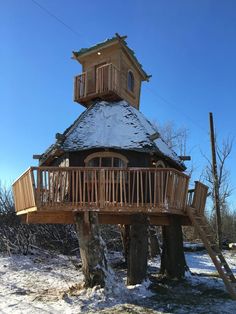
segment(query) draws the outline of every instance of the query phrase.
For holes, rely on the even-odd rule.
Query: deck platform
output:
[[[159,169],[161,168],[100,168],[78,167],[31,167],[17,180],[13,183],[13,190],[17,215],[20,215],[23,221],[27,223],[74,223],[74,215],[79,212],[85,214],[90,211],[94,211],[98,213],[100,223],[123,224],[127,224],[132,223],[132,215],[139,213],[144,213],[148,215],[151,224],[163,225],[168,224],[169,215],[179,215],[184,226],[191,223],[186,213],[186,207],[188,203],[188,189],[189,177],[181,172],[171,168]]]

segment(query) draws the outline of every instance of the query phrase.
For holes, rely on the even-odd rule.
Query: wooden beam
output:
[[[180,160],[185,161],[190,161],[191,160],[191,156],[179,156]]]
[[[46,212],[40,211],[34,212],[30,212],[20,215],[22,223],[35,224],[74,224],[75,222],[74,218],[75,212],[70,211],[60,211],[56,211]],[[129,225],[133,223],[132,219],[133,215],[123,214],[110,214],[98,213],[98,220],[100,224],[118,224]],[[157,225],[162,226],[170,224],[169,217],[171,216],[163,214],[165,215],[149,215],[149,220],[151,225]],[[186,216],[180,217],[181,225],[191,225],[190,219]]]
[[[30,208],[16,212],[16,215],[24,215],[31,212],[36,212],[37,211],[37,207],[32,207]]]
[[[22,220],[23,223],[32,224],[73,224],[75,223],[74,216],[73,212],[62,212],[56,211],[58,212],[53,211],[55,212],[39,212],[29,213],[25,215],[27,217],[23,217]]]

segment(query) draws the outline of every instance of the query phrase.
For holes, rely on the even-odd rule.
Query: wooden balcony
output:
[[[90,168],[68,167],[64,168],[60,167],[30,167],[13,185],[16,213],[20,215],[32,212],[63,212],[67,211],[74,212],[82,212],[95,211],[100,213],[119,214],[126,213],[126,214],[142,212],[150,214],[174,214],[185,215],[187,200],[189,177],[179,171],[172,169],[140,168],[129,168],[125,169],[113,168]]]
[[[109,101],[121,100],[120,89],[120,72],[114,65],[110,63],[111,64],[106,64],[102,66],[98,67],[94,73],[92,71],[85,72],[75,77],[74,84],[74,101],[82,104],[86,104],[91,101],[96,99],[111,100]]]

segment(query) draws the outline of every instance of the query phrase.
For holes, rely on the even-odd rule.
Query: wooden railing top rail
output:
[[[102,68],[108,67],[112,67],[116,69],[118,71],[120,71],[117,66],[116,66],[112,63],[109,63],[105,64],[97,68],[97,70],[98,70]]]
[[[177,174],[183,177],[189,178],[189,176],[188,175],[173,168],[163,168],[135,167],[120,168],[114,167],[56,167],[52,166],[46,167],[47,166],[36,167],[32,166],[34,167],[30,167],[27,171],[30,169],[33,170],[43,170],[58,171],[62,171],[79,170],[84,171],[88,170],[90,171],[94,170],[99,171],[104,170],[123,171],[143,171],[162,172],[172,172]]]
[[[30,167],[26,170],[15,180],[14,181],[12,184],[13,187],[20,179],[26,175],[27,175],[28,172],[32,170],[36,170],[34,169],[38,167]]]

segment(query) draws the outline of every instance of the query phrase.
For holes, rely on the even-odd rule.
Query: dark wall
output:
[[[87,150],[67,153],[62,155],[62,156],[53,160],[46,165],[52,166],[73,167],[84,167],[85,165],[84,161],[88,155],[97,152],[113,152],[120,153],[128,159],[128,167],[153,167],[153,161],[162,160],[167,168],[169,167],[177,169],[181,171],[182,169],[176,165],[165,158],[156,155],[152,155],[148,153],[138,152],[125,150],[105,149],[91,149]]]
[[[131,151],[123,150],[107,150],[97,149],[93,149],[91,150],[81,151],[77,152],[73,152],[69,153],[69,164],[72,168],[72,166],[77,166],[84,167],[85,165],[84,161],[87,156],[93,153],[98,152],[105,151],[116,152],[121,154],[127,158],[129,160],[128,167],[151,167],[152,165],[152,159],[150,154]]]

